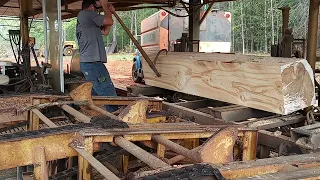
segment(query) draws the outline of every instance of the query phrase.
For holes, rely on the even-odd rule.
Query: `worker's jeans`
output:
[[[89,81],[93,83],[92,95],[94,96],[98,95],[99,96],[117,96],[114,85],[113,84],[108,71],[104,63],[100,62],[93,62],[87,63],[84,62],[80,63],[80,68],[87,81]],[[105,107],[107,111],[112,112],[116,111],[118,108],[118,106],[114,106],[106,105]]]

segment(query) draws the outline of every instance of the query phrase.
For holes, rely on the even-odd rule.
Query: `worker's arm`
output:
[[[113,4],[109,4],[108,1],[109,0],[99,0],[103,9],[105,18],[103,22],[103,26],[112,26],[113,24],[112,14],[115,10],[113,6],[111,5]]]
[[[114,7],[110,4],[108,4],[108,9],[104,11],[105,13],[106,19],[110,18],[112,21],[113,23],[112,17],[112,13],[116,11],[115,10]],[[109,35],[110,29],[111,31],[111,26],[107,25],[104,25],[101,29],[102,34],[106,36]],[[107,21],[109,21],[108,19]]]

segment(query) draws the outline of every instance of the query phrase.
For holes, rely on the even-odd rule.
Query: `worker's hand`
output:
[[[99,0],[99,1],[102,7],[104,4],[108,4],[108,0]]]
[[[109,3],[108,2],[108,7],[111,13],[114,13],[115,11],[115,9],[113,5]]]

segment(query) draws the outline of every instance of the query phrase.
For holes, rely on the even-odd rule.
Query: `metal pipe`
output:
[[[84,123],[90,123],[91,119],[91,118],[87,116],[76,110],[68,105],[62,105],[61,107],[62,109],[70,114],[76,118],[80,121]]]
[[[136,145],[120,136],[114,138],[114,142],[121,147],[148,165],[152,168],[155,169],[167,167],[169,167],[171,166],[156,157],[147,152]]]
[[[314,71],[315,70],[316,58],[317,41],[318,37],[318,22],[319,6],[319,2],[316,0],[310,0],[309,13],[308,33],[307,46],[307,59],[313,70]]]
[[[44,44],[45,48],[43,49],[45,49],[44,54],[45,58],[45,62],[48,63],[48,46],[47,37],[48,39],[47,35],[48,37],[47,28],[47,20],[46,5],[46,0],[42,0],[43,21],[44,33]]]
[[[60,86],[60,90],[63,94],[64,90],[64,79],[63,62],[63,39],[62,41],[63,36],[61,36],[62,32],[62,19],[61,4],[61,0],[57,0],[58,19],[58,24],[59,42],[59,49],[59,66]]]
[[[121,120],[120,118],[109,112],[95,105],[91,104],[90,103],[89,108],[90,108],[95,111],[99,112],[101,114],[111,118],[112,119],[117,120]]]
[[[168,158],[168,163],[171,165],[176,163],[186,158],[182,155],[178,155],[173,157],[169,159]],[[196,151],[201,149],[201,146],[199,146],[195,148],[190,151]]]
[[[157,142],[163,145],[167,148],[168,148],[173,151],[186,157],[195,162],[201,162],[200,156],[198,155],[197,151],[193,151],[188,149],[173,142],[159,135],[153,135],[152,138],[152,140]]]

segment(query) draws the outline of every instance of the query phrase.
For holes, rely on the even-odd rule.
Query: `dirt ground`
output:
[[[112,80],[115,86],[117,87],[126,89],[126,87],[134,84],[133,80],[131,75],[132,63],[131,61],[109,61],[106,66],[110,74]]]
[[[116,55],[112,55],[108,56],[108,61],[106,65],[109,72],[112,80],[114,84],[116,87],[126,89],[126,87],[131,85],[134,84],[134,83],[131,76],[132,62],[133,55],[131,54],[114,54]],[[71,56],[65,56],[64,59],[64,69],[67,73],[68,66],[67,65],[71,63]],[[14,62],[14,58],[10,58],[6,59],[2,59],[5,61],[10,61]],[[44,58],[38,57],[38,61],[41,62],[39,63],[44,62]],[[34,60],[32,58],[31,63],[32,66],[36,66],[36,64]]]

